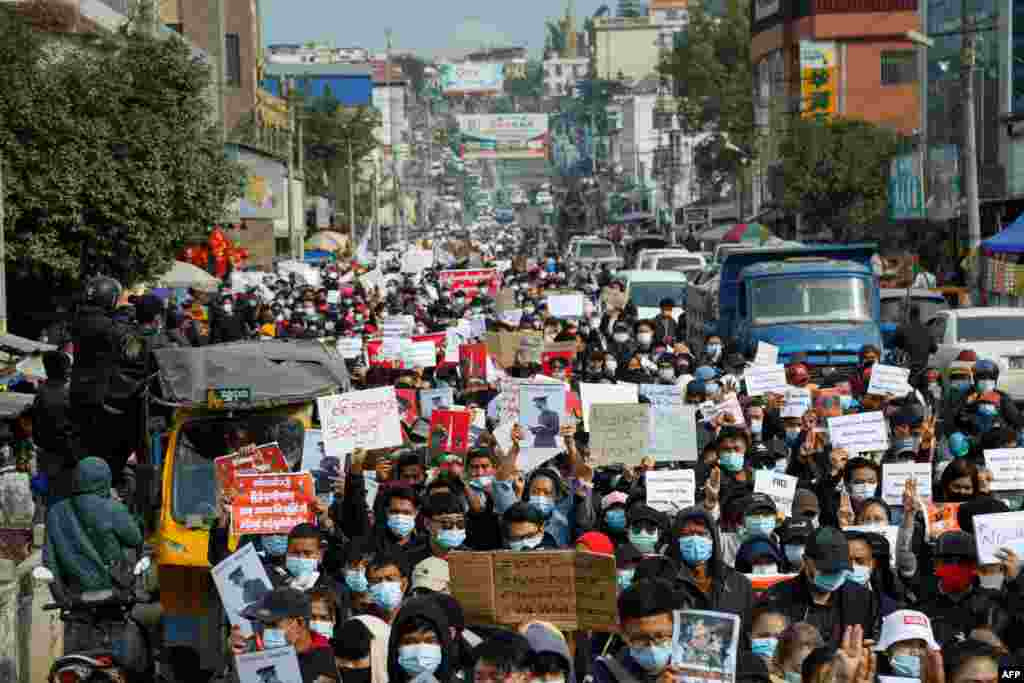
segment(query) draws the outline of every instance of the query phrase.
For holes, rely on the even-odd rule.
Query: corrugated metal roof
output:
[[[373,68],[367,64],[330,63],[324,64],[284,64],[271,62],[264,65],[264,76],[286,77],[291,76],[344,76],[373,78]]]

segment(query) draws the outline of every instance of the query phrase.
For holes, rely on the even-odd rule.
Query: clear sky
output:
[[[393,30],[393,43],[397,51],[411,51],[423,56],[452,57],[486,46],[509,45],[525,45],[538,57],[544,45],[545,20],[565,15],[566,0],[261,0],[265,40],[268,44],[313,41],[332,43],[339,47],[357,46],[374,50],[383,49],[386,43],[385,29]],[[582,29],[582,19],[597,10],[605,0],[574,0],[578,31]],[[613,13],[617,4],[616,0],[606,0]]]

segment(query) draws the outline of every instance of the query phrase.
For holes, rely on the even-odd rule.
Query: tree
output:
[[[886,211],[888,171],[888,162],[897,152],[901,143],[900,136],[895,132],[865,121],[845,118],[823,119],[808,118],[791,121],[780,142],[779,150],[784,184],[783,207],[790,212],[799,213],[809,232],[831,230],[835,240],[842,241],[849,238],[859,229],[864,229],[884,216]]]
[[[530,60],[526,66],[526,78],[506,79],[504,83],[504,90],[505,94],[515,97],[542,97],[544,94],[544,75],[543,64],[536,60]]]
[[[750,55],[750,31],[749,0],[727,0],[722,15],[712,14],[698,2],[689,7],[689,22],[685,32],[668,57],[660,66],[661,75],[673,78],[679,102],[680,123],[686,134],[710,133],[697,150],[702,159],[701,168],[712,177],[711,185],[720,184],[723,177],[736,177],[742,160],[756,154],[753,96],[754,86]],[[744,150],[743,154],[736,154],[736,148]]]
[[[545,22],[546,31],[545,52],[550,51],[556,53],[556,57],[561,54],[565,48],[567,39],[558,20],[552,21],[550,20]]]
[[[0,151],[5,161],[7,264],[13,277],[42,282],[53,288],[66,287],[91,274],[106,273],[128,284],[146,280],[169,268],[177,251],[189,239],[205,236],[243,189],[243,168],[227,160],[204,90],[211,84],[209,68],[194,58],[180,38],[157,40],[135,34],[124,36],[91,34],[63,40],[36,32],[17,12],[4,9],[0,19],[0,80]]]

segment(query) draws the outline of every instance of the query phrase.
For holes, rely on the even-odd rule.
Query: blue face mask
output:
[[[919,656],[897,654],[890,657],[890,663],[894,673],[900,676],[914,678],[920,678],[921,672],[921,661]]]
[[[622,531],[626,525],[626,519],[625,510],[620,508],[616,508],[608,511],[605,516],[607,527],[614,531]]]
[[[400,514],[390,514],[388,517],[388,528],[396,537],[403,538],[411,534],[415,526],[415,519],[412,515]]]
[[[346,584],[351,591],[359,593],[365,593],[368,589],[368,585],[365,573],[364,571],[349,570],[345,570],[344,575]]]
[[[971,386],[970,380],[962,379],[954,380],[950,383],[951,388],[955,394],[961,395],[966,393],[970,390]]]
[[[733,473],[739,472],[743,468],[744,462],[744,455],[736,451],[719,452],[719,463],[724,470]]]
[[[629,531],[629,540],[641,553],[650,554],[654,552],[659,536],[658,532],[649,533],[643,532],[637,532]]]
[[[996,381],[989,379],[982,379],[977,381],[977,388],[979,393],[985,393],[994,390],[996,386]]]
[[[437,644],[415,644],[402,646],[398,649],[398,662],[400,667],[409,674],[414,677],[424,673],[434,673],[442,661],[442,653],[441,646]]]
[[[286,560],[286,569],[294,578],[301,578],[310,575],[316,571],[319,563],[317,559],[298,557],[289,555]]]
[[[538,510],[545,519],[549,517],[554,507],[554,503],[553,499],[547,496],[531,496],[528,504]]]
[[[493,483],[494,477],[489,475],[473,478],[470,482],[470,487],[480,490],[484,490]]]
[[[816,589],[824,593],[830,593],[839,589],[845,582],[848,574],[847,570],[841,570],[837,572],[826,574],[819,571],[814,578],[813,582]]]
[[[861,565],[854,565],[849,574],[849,579],[860,585],[865,586],[869,583],[871,576],[871,568]]]
[[[370,586],[369,591],[374,603],[385,610],[392,610],[397,608],[401,603],[403,595],[400,582],[396,581],[384,581]]]
[[[745,520],[745,527],[747,534],[753,536],[757,535],[766,536],[770,536],[774,531],[776,527],[776,519],[769,517],[750,517]]]
[[[649,673],[658,673],[664,670],[668,664],[672,653],[672,648],[671,643],[661,643],[643,647],[630,647],[629,653],[636,663]]]
[[[784,545],[784,552],[788,561],[795,566],[799,567],[802,563],[805,547],[804,545]]]
[[[765,659],[770,659],[773,657],[778,644],[778,639],[773,637],[766,638],[755,638],[751,640],[752,652],[755,656],[761,657]]]
[[[624,590],[630,587],[632,584],[635,573],[635,569],[626,569],[617,571],[617,585],[620,590]]]
[[[463,529],[452,529],[450,530],[442,530],[437,534],[436,539],[439,546],[446,550],[459,547],[465,542],[467,532]]]
[[[705,384],[707,395],[710,396],[718,394],[720,390],[720,385],[716,382],[710,382]]]
[[[797,442],[799,438],[801,433],[799,428],[795,429],[786,429],[784,439],[786,445],[790,447],[794,446]]]
[[[979,434],[986,433],[992,429],[995,421],[995,415],[984,412],[979,409],[975,414],[973,420],[975,429]]]
[[[262,635],[263,647],[264,650],[271,650],[286,647],[289,645],[283,629],[275,628],[264,628]]]
[[[287,535],[277,534],[279,535],[268,535],[262,537],[262,541],[263,547],[267,554],[272,557],[279,557],[285,555],[287,551],[288,539]]]
[[[678,544],[682,558],[689,566],[694,566],[707,561],[711,558],[713,551],[713,541],[706,537],[699,535],[689,535],[679,538]]]

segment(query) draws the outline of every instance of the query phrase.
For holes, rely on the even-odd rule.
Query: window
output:
[[[225,76],[227,85],[237,86],[241,86],[241,69],[240,46],[240,39],[238,34],[229,33],[225,35]]]
[[[902,85],[917,82],[917,65],[916,50],[903,50],[901,51],[886,51],[881,53],[881,85]]]

